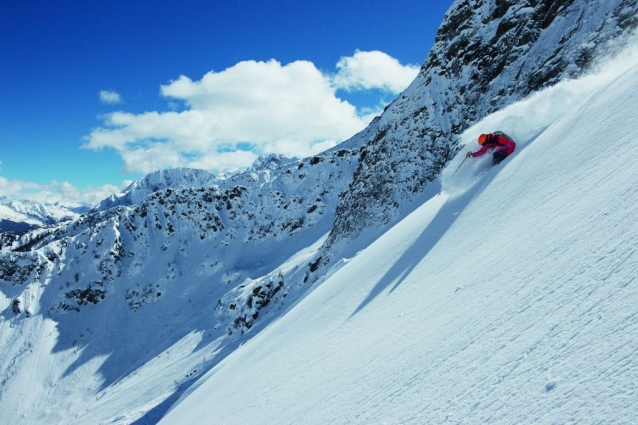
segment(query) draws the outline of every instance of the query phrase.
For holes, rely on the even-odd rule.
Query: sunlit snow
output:
[[[456,183],[454,198],[445,191],[461,158],[452,162],[443,176],[443,190],[358,255],[282,318],[219,364],[161,420],[162,424],[201,423],[253,424],[274,423],[631,423],[636,418],[635,388],[638,377],[637,253],[638,225],[634,214],[638,197],[638,168],[634,162],[638,123],[634,107],[638,89],[638,64],[632,56],[626,64],[622,58],[608,64],[616,70],[582,93],[577,88],[592,85],[587,78],[550,89],[490,117],[466,133],[469,141],[479,129],[502,125],[518,137],[519,147],[513,156],[485,173],[462,191]],[[542,119],[533,111],[551,99]],[[569,99],[555,95],[562,89],[578,94]]]

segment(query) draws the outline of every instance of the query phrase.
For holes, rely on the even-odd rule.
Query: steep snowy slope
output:
[[[368,423],[623,423],[633,423],[638,415],[635,390],[638,379],[638,256],[637,243],[638,167],[635,160],[638,137],[638,62],[633,58],[630,69],[607,79],[596,91],[528,139],[521,140],[514,155],[479,177],[466,172],[461,183],[453,172],[461,158],[443,175],[443,186],[455,192],[435,195],[437,183],[428,186],[431,199],[352,259],[289,312],[216,366],[164,418],[161,424]],[[539,128],[533,117],[561,87],[540,94],[523,104],[526,114],[520,115],[520,106],[488,118],[486,125],[509,125],[519,129]],[[626,69],[618,62],[612,64],[616,71]],[[560,104],[547,111],[561,112]],[[579,84],[585,91],[591,80]],[[575,92],[573,85],[562,93]],[[479,172],[471,163],[468,170]]]
[[[338,208],[334,227],[320,255],[323,264],[353,253],[347,248],[369,228],[388,226],[419,204],[422,188],[435,178],[459,148],[458,135],[487,115],[542,88],[550,86],[565,78],[578,76],[590,66],[593,59],[621,47],[638,23],[638,2],[630,0],[456,0],[447,13],[437,34],[436,41],[415,81],[386,110],[366,144],[364,155]]]

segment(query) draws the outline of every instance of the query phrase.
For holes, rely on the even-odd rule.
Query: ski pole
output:
[[[455,171],[453,174],[453,175],[456,174],[456,173],[461,167],[464,163],[469,157],[470,156],[466,156],[459,166]]]

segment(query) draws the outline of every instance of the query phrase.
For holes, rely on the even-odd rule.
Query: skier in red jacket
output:
[[[490,150],[494,151],[492,156],[493,164],[495,165],[499,163],[514,152],[516,145],[512,139],[503,132],[497,131],[497,132],[486,134],[481,134],[478,139],[478,143],[482,146],[481,149],[476,152],[467,152],[466,157],[480,157]]]

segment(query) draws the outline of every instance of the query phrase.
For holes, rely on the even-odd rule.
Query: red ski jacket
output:
[[[516,145],[514,141],[500,134],[489,134],[491,140],[495,139],[498,141],[491,143],[487,142],[483,145],[479,151],[472,153],[472,157],[480,157],[484,155],[488,150],[493,149],[498,152],[502,152],[509,156],[514,152]]]

